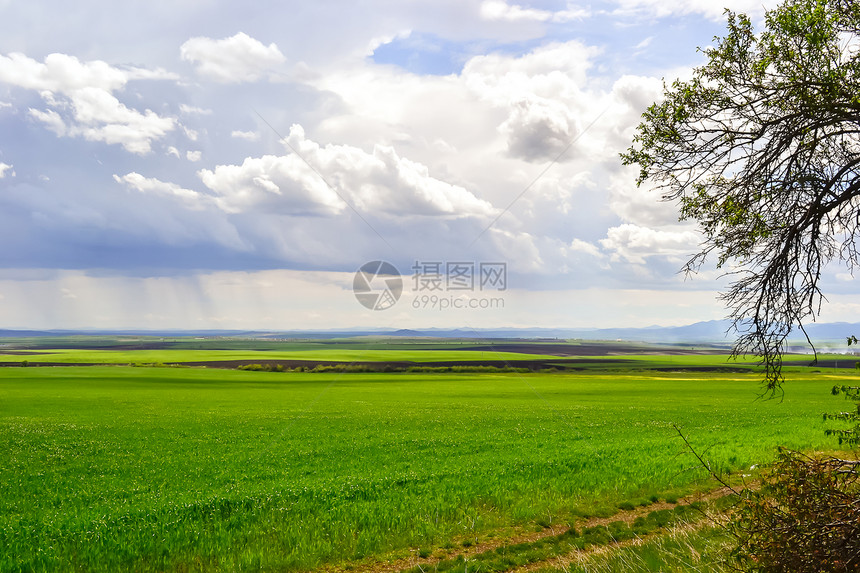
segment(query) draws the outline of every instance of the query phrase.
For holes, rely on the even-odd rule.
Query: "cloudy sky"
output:
[[[675,208],[634,184],[635,172],[618,161],[645,107],[660,96],[662,78],[682,77],[703,58],[696,50],[724,31],[722,8],[710,0],[617,0],[575,4],[546,0],[518,4],[497,0],[257,2],[248,4],[215,0],[80,1],[75,3],[0,1],[0,328],[169,328],[292,329],[358,327],[644,326],[682,324],[725,316],[715,296],[722,283],[712,271],[688,281],[676,272],[700,240],[693,227],[678,223]],[[389,261],[403,276],[402,298],[385,310],[367,310],[353,295],[356,269],[373,260]],[[860,314],[836,279],[828,318],[855,320]],[[761,0],[724,0],[728,7],[761,17]],[[504,282],[484,280],[482,266],[504,265]]]

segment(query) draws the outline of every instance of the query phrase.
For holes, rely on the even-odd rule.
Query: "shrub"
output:
[[[730,528],[738,543],[732,554],[743,569],[757,573],[813,573],[860,571],[860,481],[858,477],[859,462],[827,457],[811,457],[795,452],[782,450],[773,468],[763,476],[762,486],[759,491],[742,492],[738,516]]]

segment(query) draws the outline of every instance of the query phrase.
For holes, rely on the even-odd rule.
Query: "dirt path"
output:
[[[461,555],[467,560],[471,557],[504,546],[522,543],[530,543],[566,532],[566,527],[549,527],[539,532],[522,532],[504,537],[484,541],[468,547],[457,546],[450,549],[436,549],[431,557],[422,558],[418,556],[417,551],[409,557],[393,560],[325,567],[323,571],[331,573],[396,573],[420,565],[428,570],[441,561]],[[632,510],[621,510],[612,516],[605,518],[593,518],[577,521],[575,525],[579,529],[610,524],[617,521],[623,521],[629,525],[638,517],[643,517],[653,511],[674,508],[677,504],[658,502],[644,507],[638,507]],[[599,551],[608,550],[640,543],[653,536],[649,536],[644,538],[622,542],[583,551],[575,551],[567,556],[536,563],[514,570],[518,572],[533,571],[549,565],[572,563],[581,558],[581,554],[593,554]],[[688,504],[697,501],[711,501],[727,495],[731,491],[722,487],[711,491],[679,498],[679,503]]]
[[[652,540],[658,535],[667,535],[664,533],[655,533],[621,542],[616,542],[605,545],[597,546],[582,550],[575,550],[566,555],[555,557],[510,570],[508,573],[529,573],[549,567],[553,567],[565,571],[572,565],[581,565],[591,558],[596,556],[605,555],[623,548],[640,546]],[[707,523],[699,522],[673,526],[669,531],[670,536],[693,532],[701,528]]]

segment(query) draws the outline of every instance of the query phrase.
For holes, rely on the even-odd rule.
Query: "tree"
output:
[[[761,358],[766,388],[772,393],[781,390],[783,349],[790,332],[819,315],[824,296],[820,288],[823,269],[829,262],[842,262],[851,271],[859,264],[857,239],[860,228],[860,4],[852,0],[785,0],[781,6],[766,13],[764,30],[756,35],[748,16],[727,11],[727,34],[704,52],[706,63],[693,70],[691,79],[664,86],[663,99],[649,107],[622,161],[640,168],[638,183],[652,182],[667,200],[678,202],[682,219],[697,221],[705,237],[700,250],[684,267],[694,273],[711,257],[733,280],[723,295],[737,334],[733,355],[753,354]],[[746,570],[766,572],[860,571],[860,462],[784,452],[764,480],[761,491],[743,491],[736,520],[728,530],[737,537],[735,556]],[[855,424],[852,429],[831,431],[843,442],[860,443],[860,405],[856,411],[824,416]],[[836,387],[833,391],[860,402],[860,387]]]
[[[716,264],[734,279],[721,296],[730,311],[737,337],[733,353],[759,355],[764,366],[767,390],[778,391],[782,382],[782,353],[787,335],[818,315],[824,297],[819,284],[825,264],[841,260],[851,271],[858,263],[857,234],[860,223],[860,7],[851,0],[790,0],[766,14],[764,31],[757,36],[748,17],[727,11],[728,34],[704,52],[706,63],[693,71],[692,78],[665,86],[663,99],[648,108],[623,161],[641,167],[637,183],[653,182],[666,200],[679,202],[681,219],[697,221],[704,235],[702,249],[686,265],[687,272],[696,272],[707,258],[716,257]]]

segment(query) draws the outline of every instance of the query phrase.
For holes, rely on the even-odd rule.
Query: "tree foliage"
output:
[[[846,398],[855,402],[855,406],[854,410],[840,412],[835,414],[829,413],[824,414],[824,420],[832,420],[853,424],[847,428],[830,428],[825,430],[825,434],[837,437],[840,445],[846,444],[852,446],[857,446],[860,442],[860,387],[843,385],[841,386],[837,385],[832,388],[832,395],[844,395]]]
[[[716,258],[716,264],[733,278],[723,295],[737,333],[734,354],[755,354],[763,359],[768,390],[777,390],[782,382],[782,353],[787,335],[818,315],[823,299],[819,283],[826,263],[841,260],[851,270],[858,264],[857,232],[860,228],[860,6],[849,0],[789,0],[766,14],[764,31],[756,34],[748,16],[727,12],[727,34],[704,52],[706,63],[694,69],[690,79],[665,86],[663,99],[649,107],[623,160],[640,168],[638,183],[650,182],[660,190],[665,200],[678,201],[682,219],[697,221],[705,237],[701,250],[685,266],[694,273],[706,259]]]
[[[808,457],[795,452],[783,451],[774,467],[763,477],[761,490],[745,490],[738,515],[730,529],[739,541],[732,555],[743,570],[758,573],[799,573],[854,572],[860,570],[860,484],[857,469],[860,462],[836,459],[831,457]]]

